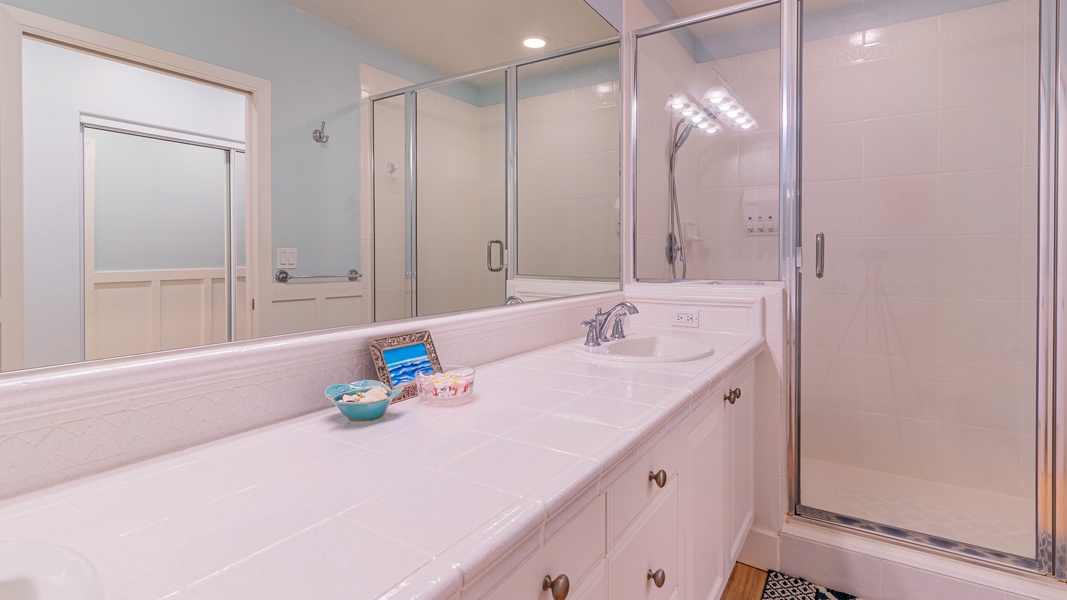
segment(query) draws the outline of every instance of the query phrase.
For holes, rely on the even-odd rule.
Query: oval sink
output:
[[[93,566],[81,555],[65,547],[47,543],[23,541],[0,541],[0,598],[7,600],[104,600],[103,587]]]
[[[597,360],[620,362],[679,362],[699,359],[712,355],[715,351],[711,344],[697,340],[669,335],[635,335],[621,340],[607,342],[598,347],[589,347],[581,343],[575,344],[574,351],[581,356]]]

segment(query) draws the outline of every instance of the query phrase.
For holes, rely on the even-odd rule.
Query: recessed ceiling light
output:
[[[522,42],[527,48],[536,49],[542,48],[546,46],[549,39],[543,36],[535,35],[526,37]]]

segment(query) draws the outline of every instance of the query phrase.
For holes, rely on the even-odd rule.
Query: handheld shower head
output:
[[[674,148],[674,152],[678,152],[687,139],[691,132],[693,128],[693,124],[689,123],[682,131],[675,143]]]

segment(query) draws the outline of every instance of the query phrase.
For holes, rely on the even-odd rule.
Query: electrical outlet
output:
[[[671,314],[671,325],[679,327],[690,327],[695,328],[699,327],[699,322],[698,313],[695,311],[679,311]]]

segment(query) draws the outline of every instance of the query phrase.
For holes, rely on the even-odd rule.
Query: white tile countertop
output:
[[[351,424],[325,400],[321,411],[115,470],[0,502],[0,540],[29,540],[59,543],[81,553],[97,567],[109,599],[358,598],[453,598],[486,592],[609,485],[625,468],[687,414],[696,395],[763,350],[763,337],[737,334],[672,331],[708,340],[717,348],[713,356],[692,362],[620,365],[581,358],[572,352],[573,340],[478,367],[474,401],[453,407],[428,406],[415,398],[391,406],[382,420],[363,424]]]

